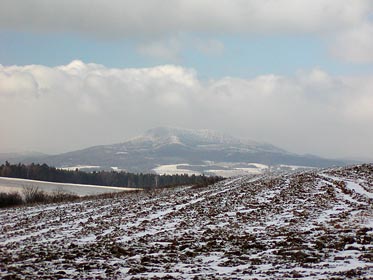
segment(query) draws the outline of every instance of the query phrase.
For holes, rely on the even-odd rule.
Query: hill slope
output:
[[[249,176],[223,181],[207,188],[182,188],[149,193],[120,195],[109,199],[94,200],[78,203],[0,210],[0,272],[5,278],[20,275],[30,278],[42,277],[81,278],[100,278],[134,279],[156,277],[174,279],[199,277],[206,278],[245,278],[278,279],[305,277],[301,279],[366,279],[373,274],[373,209],[373,165],[363,165],[354,167],[276,176]]]
[[[0,192],[17,192],[22,193],[25,188],[36,188],[47,193],[54,193],[57,191],[69,193],[74,194],[80,196],[92,195],[96,195],[106,193],[129,191],[140,190],[136,188],[118,187],[110,186],[90,185],[86,184],[62,183],[51,182],[35,180],[22,179],[14,178],[0,177]]]
[[[197,130],[163,127],[159,127],[148,131],[143,135],[119,144],[98,146],[49,157],[42,158],[42,162],[59,167],[69,167],[90,166],[97,169],[122,169],[132,172],[140,172],[177,173],[185,173],[223,175],[219,171],[236,170],[226,175],[234,175],[246,170],[255,172],[262,171],[250,163],[257,163],[267,165],[290,165],[314,167],[322,167],[340,165],[345,163],[312,156],[303,156],[287,152],[272,145],[253,141],[242,140],[210,130]],[[172,164],[174,170],[169,171]],[[37,161],[37,158],[32,160]]]

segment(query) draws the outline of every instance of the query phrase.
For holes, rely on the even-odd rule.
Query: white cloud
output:
[[[101,65],[73,61],[68,65],[53,68],[37,65],[0,67],[0,113],[1,149],[5,151],[10,149],[37,150],[48,152],[61,152],[92,145],[118,142],[135,135],[150,127],[162,125],[180,126],[194,128],[211,128],[240,136],[269,141],[291,151],[314,153],[326,156],[360,156],[373,155],[372,143],[373,135],[371,128],[373,121],[373,113],[371,109],[373,88],[372,77],[334,77],[318,68],[300,72],[293,77],[266,75],[248,79],[228,77],[216,80],[200,81],[195,70],[171,65],[137,69],[123,69],[107,68]]]

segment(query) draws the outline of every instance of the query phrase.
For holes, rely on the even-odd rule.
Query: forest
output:
[[[65,170],[49,166],[46,164],[34,164],[34,163],[26,165],[21,163],[17,164],[11,164],[6,162],[0,166],[0,176],[6,177],[36,180],[63,183],[71,183],[123,187],[148,188],[170,187],[180,185],[195,185],[206,186],[223,179],[222,177],[213,176],[195,175],[180,174],[176,175],[164,175],[137,173],[130,173],[122,171],[100,171],[86,172],[78,170]]]

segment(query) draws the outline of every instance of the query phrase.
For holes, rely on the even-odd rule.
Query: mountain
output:
[[[315,279],[373,279],[373,215],[372,211],[373,189],[373,164],[350,167],[283,174],[276,176],[270,175],[244,176],[223,181],[205,188],[181,187],[152,192],[120,193],[100,199],[92,199],[76,202],[3,209],[0,213],[0,252],[1,274],[3,279]]]
[[[15,162],[21,162],[28,161],[31,159],[35,159],[39,160],[43,158],[48,156],[47,154],[31,151],[23,151],[25,152],[21,152],[15,153],[17,152],[9,153],[0,153],[0,162],[6,162],[4,161]]]
[[[291,153],[269,144],[235,138],[231,136],[206,129],[198,130],[164,127],[159,127],[149,130],[143,135],[118,144],[97,146],[85,149],[42,158],[42,162],[58,167],[71,168],[77,168],[89,170],[98,169],[105,169],[126,170],[132,172],[182,173],[192,173],[217,174],[226,176],[237,175],[241,173],[260,173],[271,165],[272,169],[281,168],[293,168],[298,166],[307,167],[324,167],[344,164],[343,162],[325,159],[314,156],[304,156]]]

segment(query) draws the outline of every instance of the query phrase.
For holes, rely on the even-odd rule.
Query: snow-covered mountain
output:
[[[303,156],[291,153],[269,144],[256,142],[251,140],[243,140],[211,130],[198,130],[164,127],[159,127],[147,131],[142,135],[118,144],[98,146],[53,156],[45,157],[41,161],[59,167],[67,167],[92,166],[98,169],[106,169],[125,170],[133,172],[184,173],[193,173],[218,174],[227,176],[242,173],[259,173],[269,166],[293,168],[297,166],[314,167],[323,167],[342,164],[344,163],[312,156]]]

